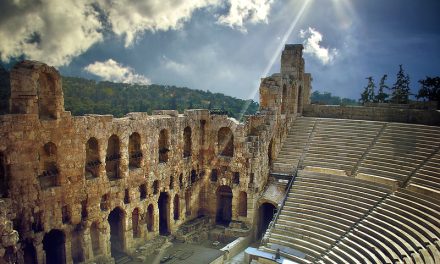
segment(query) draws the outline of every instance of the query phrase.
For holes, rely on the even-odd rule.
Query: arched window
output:
[[[169,189],[172,190],[174,189],[174,177],[172,176],[170,176]]]
[[[153,183],[153,194],[158,194],[159,192],[159,187],[160,189],[159,183],[158,179],[157,181],[156,179]]]
[[[130,135],[129,140],[129,168],[131,169],[140,168],[141,166],[142,155],[141,146],[141,139],[139,134],[135,132]]]
[[[160,132],[159,137],[159,163],[164,163],[168,161],[168,152],[170,151],[169,146],[169,137],[168,132],[166,129],[162,129]]]
[[[147,185],[145,184],[141,184],[139,187],[140,196],[140,200],[145,200],[147,196]]]
[[[192,152],[192,134],[191,129],[188,125],[184,130],[184,135],[183,133],[184,138],[184,142],[183,155],[184,158],[189,157],[191,156]]]
[[[247,217],[247,193],[242,191],[239,194],[239,208],[238,212],[239,216]]]
[[[40,171],[39,178],[40,186],[42,189],[46,189],[52,187],[60,185],[59,178],[59,171],[57,165],[57,148],[55,144],[50,142],[44,145],[39,154],[40,158],[39,171]]]
[[[212,169],[210,178],[212,182],[216,182],[218,178],[218,170],[216,169]]]
[[[173,204],[174,212],[174,220],[178,220],[180,217],[180,206],[179,197],[177,193],[174,198]]]
[[[119,178],[120,178],[120,144],[119,139],[116,135],[112,135],[109,139],[108,141],[106,157],[106,173],[109,180],[115,180]]]
[[[232,132],[230,128],[228,127],[222,127],[218,132],[218,151],[219,155],[231,157],[233,157],[234,153],[234,137]]]
[[[140,237],[140,233],[139,222],[139,209],[137,208],[135,208],[132,213],[132,228],[133,236],[134,238],[138,238]]]
[[[98,142],[96,138],[92,137],[87,141],[86,146],[86,150],[85,171],[85,178],[87,179],[91,179],[95,178],[99,176],[99,170],[101,163],[99,156]]]
[[[147,209],[147,230],[150,232],[152,232],[154,227],[154,208],[152,204],[150,204]]]

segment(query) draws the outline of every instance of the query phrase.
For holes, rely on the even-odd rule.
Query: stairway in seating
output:
[[[291,127],[288,134],[278,155],[272,166],[271,173],[276,174],[291,174],[297,164],[303,153],[306,145],[309,140],[309,137],[313,130],[317,118],[312,118],[298,117],[294,122]]]

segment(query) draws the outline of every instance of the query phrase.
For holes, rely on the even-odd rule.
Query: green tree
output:
[[[425,79],[421,80],[418,81],[421,85],[417,95],[416,96],[417,99],[424,98],[428,100],[429,101],[437,101],[437,107],[440,108],[440,77],[428,77],[428,75]]]
[[[409,101],[410,89],[409,84],[410,86],[410,80],[409,75],[405,74],[402,65],[399,65],[399,70],[397,74],[396,82],[395,83],[391,89],[392,92],[390,101],[393,103],[403,104],[407,104]]]
[[[374,80],[372,76],[366,78],[368,81],[368,83],[366,87],[364,87],[364,90],[362,94],[361,93],[361,98],[358,100],[363,104],[364,104],[368,102],[373,102],[375,99],[375,91],[376,85],[374,84]]]
[[[384,74],[381,79],[379,84],[378,93],[375,97],[375,102],[382,103],[386,102],[386,99],[390,96],[384,91],[390,89],[389,87],[385,82],[387,78],[387,74]]]

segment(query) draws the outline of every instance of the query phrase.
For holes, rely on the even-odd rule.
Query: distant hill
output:
[[[324,92],[314,91],[311,95],[311,102],[312,104],[333,105],[359,105],[358,101],[354,99],[346,98],[342,98],[338,96],[334,96],[329,92]]]
[[[209,109],[215,109],[225,111],[230,117],[240,118],[240,114],[245,108],[245,114],[254,114],[258,109],[258,104],[251,100],[245,100],[239,99],[219,93],[212,93],[208,91],[194,90],[193,89],[153,84],[151,85],[144,85],[104,82],[98,82],[81,78],[73,77],[63,77],[63,87],[66,110],[71,111],[73,115],[96,114],[111,114],[119,118],[129,112],[146,112],[150,113],[154,110],[161,110],[165,109],[174,110],[181,112],[185,109],[194,109],[198,108]]]
[[[111,114],[118,118],[130,112],[146,112],[150,113],[154,110],[177,110],[182,113],[184,109],[194,109],[199,108],[217,110],[216,112],[224,112],[231,116],[240,119],[240,113],[244,110],[246,114],[254,114],[258,109],[258,104],[251,100],[245,100],[239,99],[219,93],[212,93],[208,91],[195,90],[173,86],[158,85],[156,84],[148,85],[126,84],[122,83],[102,82],[75,77],[62,77],[65,103],[65,109],[72,112],[73,115],[96,114]],[[8,102],[10,95],[9,73],[0,65],[0,114],[4,114],[8,113]]]

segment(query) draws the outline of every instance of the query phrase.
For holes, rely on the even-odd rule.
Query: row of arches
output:
[[[168,235],[170,232],[171,219],[175,220],[180,220],[181,215],[180,195],[176,193],[172,198],[168,192],[161,192],[158,199],[157,209],[153,204],[149,204],[144,214],[137,206],[131,211],[131,219],[132,235],[134,239],[142,237],[142,228],[145,227],[147,232],[152,232],[158,229],[160,235]],[[109,228],[109,238],[111,253],[112,257],[117,258],[126,250],[126,234],[127,230],[126,223],[127,212],[122,207],[115,207],[108,215],[107,219]],[[44,235],[43,242],[43,247],[46,257],[46,263],[66,263],[66,236],[63,230],[54,229]],[[217,203],[216,220],[217,224],[228,225],[232,219],[232,209],[233,195],[230,187],[224,185],[217,188]],[[100,227],[100,223],[94,222],[89,227],[90,240],[93,256],[97,256],[104,253],[105,241],[101,240],[107,237],[102,233],[105,228]],[[85,232],[81,229],[77,230],[72,231],[70,238],[71,246],[70,254],[74,263],[85,261],[85,255],[83,251],[84,236]],[[239,192],[238,205],[238,216],[247,217],[247,196],[246,192]],[[31,244],[27,243],[24,248],[26,263],[35,263],[36,256],[35,247]],[[191,192],[185,192],[186,211],[191,210]],[[159,222],[155,226],[155,221]]]
[[[39,179],[42,189],[60,185],[59,176],[57,146],[53,143],[48,141],[39,152]],[[121,157],[120,141],[118,135],[113,135],[108,139],[105,160],[105,168],[106,174],[109,180],[115,180],[121,177],[120,161]],[[85,161],[85,178],[90,179],[97,178],[102,164],[99,152],[99,144],[97,139],[93,137],[86,142],[85,151],[86,156]],[[219,155],[230,157],[234,156],[234,137],[230,127],[221,127],[218,132],[218,147]],[[135,132],[130,135],[128,148],[129,154],[129,169],[133,169],[140,168],[143,155],[141,148],[141,138],[139,134]],[[169,134],[166,129],[162,129],[159,134],[158,145],[158,157],[159,163],[167,163],[169,158],[170,144]],[[184,130],[183,134],[184,138],[183,157],[188,159],[192,154],[192,133],[191,129],[188,125]],[[5,178],[3,166],[0,177]]]

